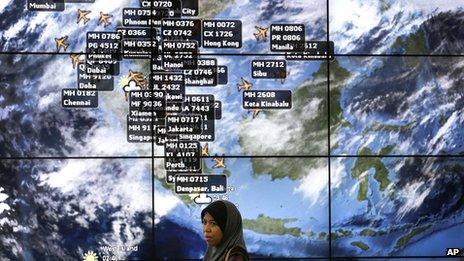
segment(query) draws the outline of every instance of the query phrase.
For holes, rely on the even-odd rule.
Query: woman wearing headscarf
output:
[[[203,232],[208,246],[203,261],[245,261],[249,260],[248,255],[243,237],[242,219],[240,213],[234,204],[225,200],[220,200],[213,202],[204,209],[202,210],[201,215],[203,226]]]

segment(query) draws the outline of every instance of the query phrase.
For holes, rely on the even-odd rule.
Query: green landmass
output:
[[[342,119],[341,127],[352,127],[353,125],[348,121],[344,119]]]
[[[369,250],[369,246],[368,245],[361,241],[355,241],[350,243],[352,244],[350,245],[355,246],[361,249],[362,250],[366,251]]]
[[[396,248],[400,248],[404,246],[409,243],[412,238],[424,232],[432,226],[430,225],[426,226],[425,226],[412,229],[409,233],[398,239],[398,240],[396,243]]]
[[[403,49],[405,54],[427,54],[429,53],[426,42],[425,32],[421,28],[415,32],[405,37],[398,37],[392,47],[396,49]],[[415,66],[420,64],[424,57],[403,57],[407,65],[411,66]]]
[[[199,14],[198,19],[211,19],[215,17],[219,13],[225,9],[226,7],[235,2],[235,0],[220,0],[222,1],[214,0],[200,0],[199,3]]]
[[[334,130],[347,122],[343,120],[340,104],[340,91],[346,79],[350,76],[349,72],[340,66],[337,60],[330,61],[330,70],[331,86],[330,93],[331,97],[330,102],[330,114],[328,119],[327,84],[327,61],[322,62],[318,70],[314,72],[311,79],[300,86],[293,91],[293,96],[292,109],[287,111],[266,111],[265,114],[266,119],[274,123],[288,127],[288,131],[295,131],[295,126],[289,124],[289,120],[293,119],[302,126],[302,130],[290,138],[287,145],[282,149],[278,148],[266,149],[260,148],[253,137],[247,136],[246,127],[239,133],[239,142],[242,147],[248,154],[261,155],[320,155],[322,156],[327,154],[327,141],[329,118],[331,129]],[[288,159],[284,160],[274,159],[252,158],[253,173],[258,174],[267,174],[271,175],[273,180],[288,177],[294,180],[298,179],[307,175],[307,170],[311,167],[325,166],[326,162],[323,160],[315,158],[297,159]],[[308,117],[308,104],[318,101],[314,117]],[[246,124],[250,123],[253,119],[247,118],[241,123]],[[337,135],[333,130],[332,135]]]
[[[174,184],[167,183],[165,179],[166,178],[158,178],[158,179],[163,187],[168,190],[174,191]],[[189,195],[181,194],[183,195],[178,195],[178,196],[185,204],[189,205],[194,203],[194,199],[192,199]]]
[[[358,193],[357,200],[361,202],[365,200],[367,200],[368,184],[368,179],[367,177],[363,177],[361,178],[360,179],[360,184]]]
[[[308,174],[305,170],[319,166],[325,163],[324,159],[293,158],[287,158],[284,160],[280,158],[254,158],[251,160],[253,171],[253,175],[256,176],[266,174],[270,174],[272,181],[279,179],[288,178],[292,180],[298,180],[302,178]]]
[[[389,145],[385,147],[380,150],[378,154],[381,155],[387,155],[391,153],[395,147],[395,145]]]
[[[347,230],[340,228],[335,231],[331,233],[331,239],[333,240],[337,240],[343,238],[348,238],[353,236],[353,234],[351,230]],[[327,239],[328,241],[328,237],[327,235]]]
[[[358,155],[377,155],[381,156],[384,155],[388,155],[395,147],[395,145],[388,145],[382,148],[381,148],[377,154],[375,154],[367,147],[363,147],[358,153]]]
[[[361,236],[367,236],[372,237],[376,236],[376,231],[375,231],[371,229],[363,229],[360,233]]]
[[[337,233],[333,232],[329,234],[331,235],[330,236],[333,241],[340,239],[340,237]],[[327,239],[328,241],[328,237],[327,235]]]
[[[364,236],[373,237],[385,235],[387,234],[386,232],[381,230],[377,231],[376,231],[372,229],[366,228],[368,229],[363,229],[360,233],[361,236]]]
[[[331,129],[338,127],[342,122],[342,110],[340,104],[341,89],[344,83],[351,75],[347,70],[340,66],[336,59],[329,63],[330,75],[330,121]],[[320,84],[326,87],[327,83],[326,79],[327,77],[327,61],[324,61],[319,68],[320,69],[313,74],[313,79],[319,79],[323,80]],[[326,116],[328,110],[327,105],[322,108]],[[324,123],[327,124],[327,122]]]
[[[358,152],[358,155],[372,155],[372,153],[370,149],[366,147],[361,148]]]
[[[318,236],[319,241],[320,240],[322,240],[326,239],[327,235],[327,233],[325,232],[320,232]]]
[[[302,232],[300,228],[293,227],[289,228],[285,227],[285,224],[291,222],[298,220],[294,218],[288,218],[284,219],[267,217],[263,214],[259,214],[256,219],[243,219],[243,228],[251,230],[263,234],[271,234],[282,235],[286,234],[298,237],[301,236]]]
[[[398,37],[393,45],[394,48],[400,48],[404,49],[406,55],[407,54],[427,54],[428,52],[428,47],[427,49],[426,43],[425,32],[421,29],[420,29],[413,33],[412,33],[406,37]]]
[[[404,133],[409,131],[412,130],[413,127],[415,123],[415,121],[414,121],[404,125],[392,125],[384,124],[377,122],[368,128],[364,130],[364,134],[368,132],[378,132],[382,131],[389,132]]]
[[[174,185],[174,183],[171,184],[166,182],[166,178],[164,176],[162,177],[158,177],[157,175],[158,180],[159,180],[162,187],[168,190],[174,191],[175,190]],[[189,205],[194,203],[194,199],[193,199],[188,195],[183,194],[178,196],[185,204]],[[164,173],[165,173],[165,170],[160,170]],[[161,171],[159,170],[155,170],[155,172],[157,171]]]
[[[351,75],[347,70],[343,68],[339,65],[337,60],[334,60],[330,65],[330,124],[331,142],[330,146],[331,150],[337,149],[336,137],[338,134],[338,130],[342,127],[348,127],[352,125],[347,120],[343,118],[342,113],[342,109],[340,103],[341,91],[343,87],[345,82]],[[323,63],[326,64],[326,62]]]
[[[344,237],[351,237],[353,234],[351,230],[345,230],[341,228],[337,229],[336,232],[340,234]]]
[[[188,195],[180,195],[179,197],[182,201],[188,205],[196,203],[194,201],[194,198],[192,198]]]
[[[331,129],[336,127],[341,124],[343,119],[342,116],[342,111],[340,103],[341,90],[345,81],[349,78],[351,74],[345,69],[339,65],[337,59],[330,63],[330,102],[331,100],[330,107],[330,121]],[[322,65],[326,65],[325,61]],[[327,75],[327,72],[324,73]]]
[[[360,157],[357,158],[354,166],[351,171],[352,177],[358,179],[360,183],[360,186],[357,197],[358,201],[363,201],[367,199],[368,183],[368,175],[361,175],[373,167],[375,171],[374,178],[380,185],[380,190],[383,191],[386,189],[391,182],[388,178],[388,170],[382,162],[380,158],[374,157]],[[358,155],[373,155],[371,150],[366,147],[361,149],[358,153]]]

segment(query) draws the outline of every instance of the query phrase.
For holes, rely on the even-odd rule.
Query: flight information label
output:
[[[187,172],[182,172],[170,171],[166,171],[166,176],[165,178],[167,183],[172,184],[174,184],[176,179],[174,178],[178,175],[199,175],[203,172],[199,171],[192,171],[191,173]]]
[[[30,11],[64,11],[65,7],[65,5],[64,0],[28,0],[27,3],[27,9]]]
[[[163,19],[162,22],[161,33],[163,40],[168,41],[196,41],[201,48],[201,20],[197,19]]]
[[[224,175],[200,175],[196,174],[190,175],[185,174],[175,175],[175,191],[177,194],[212,193],[227,193],[227,177]]]
[[[152,54],[153,49],[154,50],[156,51],[158,47],[158,43],[156,40],[146,39],[123,39],[122,44],[122,57],[125,59],[150,59]]]
[[[122,58],[127,59],[150,59],[153,53],[157,53],[158,47],[158,41],[156,40],[157,34],[156,30],[149,28],[142,28],[144,27],[134,28],[128,27],[126,28],[122,27],[118,27],[116,31],[121,35],[122,39],[121,46],[122,44]]]
[[[87,32],[87,38],[86,47],[89,53],[96,54],[112,54],[116,55],[120,53],[120,47],[121,35],[117,32],[104,32],[96,31],[94,32]]]
[[[330,60],[334,60],[334,42],[330,41],[327,45],[327,41],[305,41],[305,52],[290,52],[285,55],[286,60],[323,60],[327,59],[327,55]]]
[[[164,144],[165,150],[165,169],[170,172],[201,172],[201,160],[200,156],[201,150],[200,143],[195,141],[181,141],[177,142],[167,142]]]
[[[183,101],[185,93],[185,78],[183,73],[156,72],[155,71],[152,75],[153,90],[164,90],[166,93],[166,102],[174,102],[179,101],[179,102]]]
[[[273,79],[285,79],[287,75],[287,71],[286,67],[287,65],[285,60],[252,60],[251,64],[252,78]]]
[[[98,107],[98,92],[93,90],[87,90],[67,89],[62,89],[62,107],[67,108],[94,108]]]
[[[185,16],[198,16],[199,12],[199,0],[182,0],[182,15]]]
[[[166,104],[165,99],[165,95],[164,91],[139,90],[140,91],[129,91],[129,115],[132,117],[149,117],[164,118],[166,113],[165,112],[165,106]]]
[[[201,173],[201,161],[199,157],[187,157],[181,158],[169,157],[165,157],[165,170],[170,172],[181,173]],[[169,143],[168,141],[165,145]]]
[[[166,117],[166,135],[187,134],[201,134],[203,130],[202,129],[203,124],[202,123],[202,119],[201,115],[192,115],[183,114],[179,115],[170,115]]]
[[[291,91],[287,90],[283,90],[261,91],[256,90],[252,91],[243,91],[243,108],[246,109],[290,109],[292,106],[292,95]]]
[[[123,27],[118,27],[116,31],[121,35],[122,39],[153,39],[157,37],[157,31],[155,30],[151,30],[151,28],[146,28],[142,27],[138,28],[132,27],[127,28]]]
[[[108,54],[91,54],[89,53],[85,55],[87,57],[85,62],[86,66],[86,73],[92,75],[119,75],[120,71],[120,65],[118,60],[116,56],[120,55]]]
[[[182,111],[182,102],[171,102],[167,101],[166,108],[166,112],[167,114],[172,113],[181,113]]]
[[[151,69],[154,73],[155,72],[165,71],[163,67],[163,58],[162,60],[163,55],[159,54],[157,55],[152,55],[151,60]],[[162,44],[160,42],[159,47],[162,48]]]
[[[164,120],[161,122],[161,120],[157,120],[153,123],[152,117],[132,117],[129,115],[127,115],[127,141],[131,143],[135,143],[152,142],[152,138],[156,127],[159,123],[164,123]]]
[[[237,20],[203,20],[202,24],[203,38],[203,48],[242,48],[242,25],[241,21]]]
[[[183,158],[190,157],[200,157],[200,153],[201,149],[200,143],[196,141],[180,141],[178,142],[169,142],[165,143],[164,148],[165,146],[165,157]]]
[[[288,51],[303,52],[305,49],[305,26],[302,24],[272,24],[270,30],[270,41],[271,51],[275,52],[284,51]]]
[[[169,137],[166,133],[166,128],[164,122],[162,123],[164,124],[157,125],[155,131],[155,141],[156,145],[163,146],[167,142],[178,142],[179,140],[178,136],[176,135],[169,135]]]
[[[194,94],[190,95],[186,95],[184,103],[182,105],[182,113],[189,114],[197,114],[201,115],[203,124],[202,129],[203,130],[201,134],[179,134],[179,139],[182,140],[207,141],[214,141],[215,137],[215,101],[213,95]]]
[[[187,70],[196,69],[198,66],[198,59],[197,55],[198,51],[198,43],[195,41],[163,41],[162,44],[163,53],[162,58],[162,67],[167,70]]]
[[[217,86],[218,82],[218,68],[216,59],[197,59],[198,68],[193,70],[184,70],[185,78],[185,86],[195,86],[206,87],[206,86],[210,87]]]
[[[171,18],[172,17],[180,17],[181,15],[181,9],[182,5],[181,0],[141,0],[139,5],[143,8],[149,8],[147,9],[154,8],[160,8],[169,10]]]
[[[86,48],[87,52],[86,57],[86,74],[96,74],[119,75],[119,64],[121,48],[120,45],[121,39],[121,35],[116,32],[87,32],[87,39]]]
[[[114,80],[113,76],[109,75],[101,74],[86,74],[86,65],[83,61],[77,64],[78,71],[77,75],[78,89],[83,90],[90,89],[88,90],[109,91],[114,91]]]
[[[161,22],[163,18],[173,17],[175,14],[175,12],[171,12],[167,9],[163,8],[152,8],[154,9],[146,8],[123,8],[123,27],[161,27]]]
[[[165,170],[170,171],[168,172],[187,173],[201,173],[201,161],[197,158],[184,158],[182,159],[178,158],[174,158],[170,157],[172,158],[165,158]],[[194,169],[197,168],[199,169]]]

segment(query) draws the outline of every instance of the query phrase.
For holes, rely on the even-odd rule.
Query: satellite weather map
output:
[[[436,0],[0,0],[0,260],[203,260],[208,261],[257,260],[464,260],[464,1]]]

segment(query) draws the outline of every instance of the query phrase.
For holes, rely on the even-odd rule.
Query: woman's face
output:
[[[205,238],[206,241],[209,246],[217,246],[221,242],[223,235],[221,230],[219,226],[214,220],[214,219],[210,214],[206,212],[203,218],[203,230]]]

